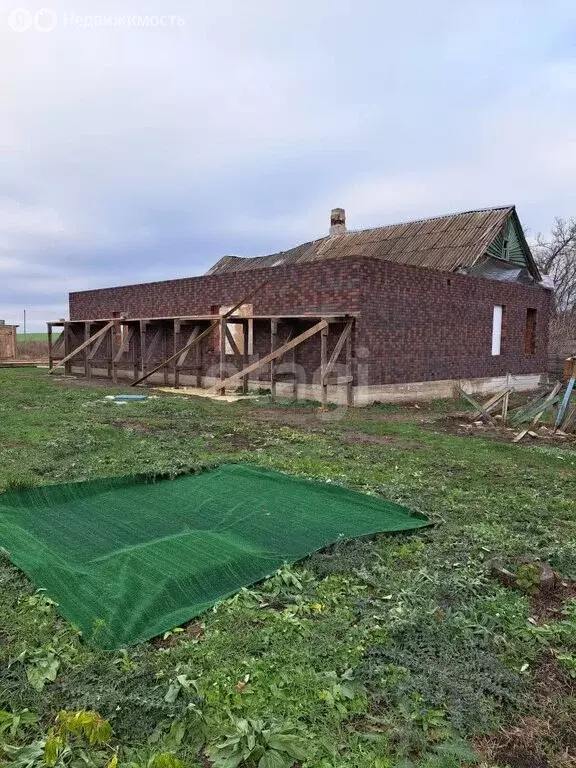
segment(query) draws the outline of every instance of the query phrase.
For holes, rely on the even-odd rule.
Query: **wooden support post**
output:
[[[131,333],[130,340],[130,358],[132,362],[133,372],[134,377],[138,376],[139,369],[138,360],[138,354],[137,356],[138,347],[136,343],[136,332],[137,326],[134,324],[130,326]]]
[[[227,341],[232,348],[234,356],[239,360],[242,358],[242,354],[237,346],[236,341],[230,329],[226,323],[225,332]]]
[[[493,426],[496,426],[496,423],[488,411],[487,411],[475,400],[469,395],[458,385],[457,389],[460,394],[460,396],[467,400],[485,420]]]
[[[139,327],[140,325],[140,376],[144,379],[147,375],[147,339],[146,335],[147,331],[146,328],[147,320],[140,320]]]
[[[327,347],[329,327],[327,323],[321,332],[321,358],[320,362],[321,376],[321,405],[323,410],[327,410],[327,400],[328,388],[326,375],[327,365]]]
[[[323,380],[327,379],[329,375],[332,371],[338,359],[351,332],[352,325],[352,321],[349,321],[346,325],[339,338],[327,364],[323,372]]]
[[[162,326],[162,359],[165,359],[168,355],[168,341],[167,326],[163,322]],[[169,369],[167,365],[163,370],[163,383],[165,387],[169,385],[169,377],[168,379]]]
[[[506,395],[504,396],[502,408],[502,417],[501,421],[502,427],[506,425],[508,415],[509,399],[510,392],[511,388],[511,377],[509,373],[507,373],[506,378]]]
[[[220,381],[223,381],[225,377],[225,367],[226,345],[226,336],[227,324],[226,319],[224,316],[221,318],[220,325],[220,371],[219,375]],[[219,394],[224,395],[226,390],[221,386]]]
[[[53,368],[52,367],[53,361],[53,351],[52,330],[53,328],[52,323],[47,323],[48,345],[48,357],[49,369]]]
[[[83,353],[84,367],[84,374],[87,379],[91,379],[91,366],[89,354],[89,343],[85,348]],[[90,338],[91,334],[91,322],[84,322],[84,342],[88,342]]]
[[[249,366],[249,333],[250,321],[247,319],[242,322],[243,336],[243,363],[242,367],[245,368]],[[242,388],[243,394],[248,394],[249,388],[249,376],[247,375],[242,378]]]
[[[174,319],[173,334],[173,353],[177,354],[179,347],[179,336],[181,328],[181,323],[178,319]],[[179,369],[176,358],[174,358],[173,372],[174,380],[174,387],[179,389]]]
[[[354,384],[353,361],[353,340],[354,320],[350,321],[350,331],[346,339],[345,359],[346,373],[348,380],[346,385],[347,391],[346,403],[348,407],[352,407],[354,400]]]
[[[110,352],[111,361],[112,379],[113,383],[117,383],[118,379],[117,364],[117,357],[118,349],[122,345],[117,343],[117,338],[119,331],[119,320],[115,319],[110,330],[110,337],[111,341]]]
[[[130,326],[127,334],[126,334],[122,340],[113,360],[113,363],[121,363],[124,355],[129,351],[131,342],[134,332],[134,327]]]
[[[276,399],[277,390],[276,385],[276,359],[272,359],[270,365],[271,396],[273,400]],[[271,319],[271,353],[275,352],[277,347],[278,325],[277,319]]]
[[[195,349],[196,387],[199,388],[202,386],[202,362],[203,356],[202,351],[203,349],[201,340],[195,345]]]
[[[66,322],[64,327],[65,339],[64,341],[65,345],[64,353],[65,351],[64,364],[64,375],[71,375],[72,370],[70,361],[72,356],[71,351],[72,344],[71,331],[71,327],[69,322]],[[55,369],[53,368],[51,371]]]
[[[113,321],[110,321],[90,338],[72,351],[70,351],[71,342],[69,325],[71,324],[66,322],[64,332],[66,333],[65,340],[65,357],[50,369],[49,373],[51,373],[59,367],[63,365],[66,367],[70,365],[70,360],[77,355],[84,351],[85,348],[90,344],[94,342],[106,333],[107,333],[113,324]]]
[[[130,386],[136,386],[146,378],[170,363],[173,359],[190,346],[197,344],[206,336],[212,333],[221,323],[222,318],[217,318],[187,346],[172,356],[166,359],[148,373],[131,382]],[[242,305],[246,303],[267,284],[268,281],[264,281],[240,301],[236,304],[221,317],[225,318],[234,314]]]
[[[200,326],[195,326],[183,351],[180,351],[179,355],[175,363],[176,372],[175,376],[176,376],[177,385],[179,388],[180,382],[180,371],[183,366],[186,359],[191,348],[191,345],[199,335],[200,331]]]
[[[269,354],[240,371],[227,378],[219,381],[207,391],[211,392],[220,391],[230,385],[247,375],[266,366],[274,358],[279,357],[318,333],[329,325],[324,319],[319,322],[290,341],[281,346],[273,353]]]

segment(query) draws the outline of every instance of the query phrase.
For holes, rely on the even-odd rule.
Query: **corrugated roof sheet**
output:
[[[432,268],[444,271],[453,271],[459,267],[470,267],[481,257],[514,211],[514,205],[496,208],[483,209],[358,231],[349,231],[345,233],[326,237],[299,245],[289,250],[259,257],[246,258],[235,256],[225,256],[212,267],[207,274],[215,274],[352,256],[364,256],[416,266]]]

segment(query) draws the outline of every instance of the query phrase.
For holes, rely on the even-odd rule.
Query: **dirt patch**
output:
[[[105,389],[114,389],[120,392],[129,392],[134,393],[142,389],[136,390],[132,388],[126,383],[113,383],[111,379],[95,377],[89,380],[83,377],[69,376],[62,376],[54,375],[53,379],[55,383],[64,386],[74,388]]]
[[[555,583],[554,589],[548,590],[542,590],[532,598],[532,615],[535,621],[540,624],[547,623],[551,621],[557,621],[562,618],[561,613],[565,601],[571,598],[576,598],[576,581],[568,580],[562,580]]]
[[[488,760],[490,764],[495,763],[512,768],[549,768],[550,764],[543,747],[553,736],[553,726],[551,722],[534,717],[524,717],[516,724],[495,734],[479,738],[475,743],[476,750]]]
[[[191,621],[181,627],[181,631],[166,633],[168,636],[157,636],[150,641],[154,647],[160,649],[173,647],[177,645],[183,640],[187,642],[199,642],[204,639],[205,630],[203,625],[195,621]]]
[[[321,424],[321,415],[319,411],[303,411],[288,409],[252,409],[248,411],[249,417],[256,422],[265,423],[275,423],[287,426],[310,428],[319,428]]]
[[[435,421],[429,425],[432,430],[462,437],[479,437],[485,439],[490,439],[502,442],[512,443],[517,435],[529,426],[525,425],[515,428],[505,427],[507,428],[495,427],[489,424],[477,422],[471,423],[468,415],[449,414]],[[526,435],[520,443],[522,445],[531,445],[550,446],[576,449],[576,434],[564,436],[555,434],[551,428],[537,426],[532,429],[538,437]]]
[[[542,659],[535,671],[536,690],[543,699],[552,696],[576,696],[576,680],[565,673],[554,656],[550,653]],[[573,735],[573,740],[572,747],[576,749],[576,730]]]
[[[376,435],[368,434],[356,431],[352,431],[343,433],[341,439],[344,444],[351,444],[385,445],[400,450],[428,450],[428,447],[414,441],[407,440],[391,435]]]

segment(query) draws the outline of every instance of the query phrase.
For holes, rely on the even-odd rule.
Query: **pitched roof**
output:
[[[217,274],[352,256],[364,256],[445,271],[453,271],[460,267],[470,267],[481,258],[497,235],[503,231],[511,215],[516,215],[514,206],[503,206],[441,216],[404,223],[328,236],[297,246],[289,250],[265,256],[248,258],[233,256],[224,256],[206,274]]]

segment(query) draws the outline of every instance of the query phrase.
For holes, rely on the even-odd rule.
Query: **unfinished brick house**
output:
[[[65,328],[56,346],[51,344],[50,363],[84,375],[213,388],[214,392],[226,389],[268,387],[277,394],[359,405],[379,401],[451,396],[457,383],[473,394],[500,389],[508,375],[515,389],[537,388],[547,370],[548,324],[554,296],[537,269],[513,205],[450,215],[360,231],[347,231],[343,209],[333,209],[329,235],[282,252],[258,258],[223,257],[204,276],[70,293],[70,321],[48,324],[49,335],[55,325]]]

